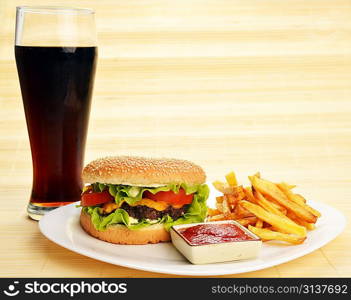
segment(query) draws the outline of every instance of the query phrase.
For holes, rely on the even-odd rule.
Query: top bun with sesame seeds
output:
[[[117,184],[137,186],[146,186],[153,187],[171,184],[179,184],[184,183],[192,185],[205,183],[206,177],[205,173],[201,167],[191,162],[186,160],[163,158],[149,158],[130,156],[116,156],[114,157],[107,157],[98,159],[91,162],[83,169],[82,176],[84,183],[92,183],[96,182],[108,184]]]

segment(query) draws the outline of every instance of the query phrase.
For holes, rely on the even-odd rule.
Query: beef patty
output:
[[[174,220],[178,219],[179,218],[184,214],[187,209],[188,205],[185,205],[180,208],[173,208],[172,206],[168,206],[165,210],[161,211],[145,206],[140,205],[134,206],[130,206],[125,202],[124,202],[121,207],[122,209],[126,210],[129,215],[130,216],[137,219],[152,219],[152,220],[161,218],[166,215],[169,215]]]

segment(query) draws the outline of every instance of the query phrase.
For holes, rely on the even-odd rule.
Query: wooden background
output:
[[[1,235],[0,258],[0,276],[95,276],[157,277],[165,275],[134,270],[96,261],[69,251],[45,239],[39,232],[37,223],[28,219],[25,212],[31,186],[31,157],[13,52],[15,5],[66,5],[95,8],[99,45],[99,58],[85,161],[108,154],[133,154],[151,156],[169,156],[194,160],[206,169],[209,179],[221,178],[229,170],[235,170],[243,183],[247,182],[246,176],[259,170],[267,178],[295,183],[307,198],[330,204],[343,211],[347,218],[351,216],[350,156],[351,146],[351,1],[339,0],[269,0],[265,1],[243,0],[127,0],[69,1],[0,0],[0,194],[1,200],[0,221]],[[296,260],[261,271],[243,274],[238,276],[302,277],[307,276],[351,276],[351,231],[349,225],[345,232],[323,248]]]

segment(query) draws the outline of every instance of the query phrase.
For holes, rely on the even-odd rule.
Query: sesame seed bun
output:
[[[177,159],[159,158],[161,159],[127,156],[116,156],[97,159],[91,162],[83,169],[82,176],[84,183],[92,183],[96,182],[108,184],[120,184],[138,186],[160,186],[170,184],[179,184],[183,183],[190,184],[203,184],[206,179],[205,173],[201,167],[189,161]]]
[[[170,241],[170,234],[165,230],[163,225],[161,224],[150,225],[150,226],[136,230],[129,230],[126,226],[118,224],[112,225],[108,227],[105,231],[100,231],[96,230],[91,220],[90,215],[82,211],[80,217],[80,223],[83,229],[90,235],[101,240],[116,244],[135,245],[139,245],[143,244],[165,242]]]

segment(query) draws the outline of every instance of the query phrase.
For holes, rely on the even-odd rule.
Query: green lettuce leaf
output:
[[[101,191],[108,189],[110,194],[115,197],[116,204],[120,204],[125,200],[130,206],[142,199],[142,195],[144,191],[148,191],[154,194],[161,191],[171,191],[178,192],[181,187],[185,190],[186,194],[190,194],[194,193],[194,198],[187,211],[183,216],[174,221],[169,215],[165,216],[157,221],[144,219],[138,221],[138,223],[132,223],[128,213],[123,209],[118,209],[108,215],[104,216],[101,211],[101,207],[95,206],[87,207],[83,208],[91,217],[93,225],[96,229],[101,231],[106,230],[107,227],[114,224],[122,224],[126,226],[130,229],[140,229],[157,223],[164,224],[165,229],[169,230],[171,226],[176,225],[200,222],[205,220],[207,213],[206,201],[209,195],[209,189],[206,184],[193,186],[185,184],[175,185],[170,185],[154,188],[129,186],[123,185],[117,185],[94,183],[93,188],[94,191]]]
[[[197,191],[194,195],[193,201],[185,214],[181,217],[174,221],[173,220],[169,220],[164,223],[165,229],[169,230],[172,226],[177,225],[193,223],[203,222],[207,215],[207,208],[206,201],[209,195],[209,190],[208,186],[204,184],[199,187]]]
[[[161,219],[154,222],[147,220],[141,220],[137,223],[132,223],[130,218],[127,212],[123,209],[117,209],[112,213],[108,215],[102,215],[100,207],[97,206],[93,207],[86,207],[82,209],[91,216],[92,223],[97,230],[102,231],[106,230],[108,226],[116,224],[121,224],[126,226],[130,229],[138,229],[154,224],[158,223],[162,221]]]
[[[95,183],[92,184],[94,192],[101,192],[108,189],[109,192],[115,199],[116,204],[120,205],[124,201],[131,205],[132,205],[141,200],[144,192],[147,191],[152,192],[150,193],[155,194],[161,191],[172,191],[178,193],[180,188],[184,189],[185,193],[188,195],[197,192],[201,185],[174,184],[154,188],[152,187],[141,187],[125,185],[119,185],[107,184]]]

